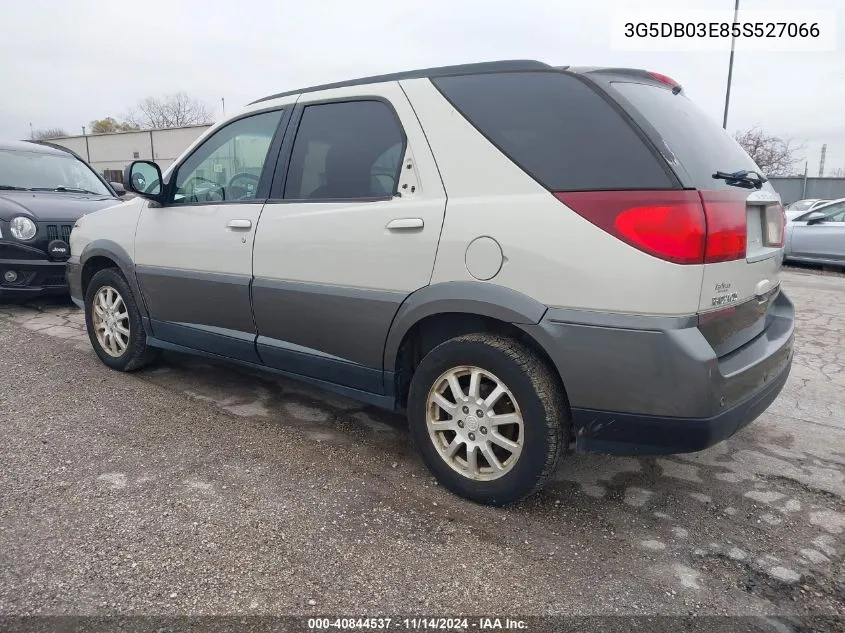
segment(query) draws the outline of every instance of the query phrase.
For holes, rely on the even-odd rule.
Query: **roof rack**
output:
[[[247,105],[251,105],[286,96],[337,88],[374,83],[422,78],[440,77],[454,75],[541,70],[554,68],[546,63],[533,60],[503,60],[496,61],[437,67],[372,76],[351,80],[320,85],[288,91],[268,96],[252,102]]]

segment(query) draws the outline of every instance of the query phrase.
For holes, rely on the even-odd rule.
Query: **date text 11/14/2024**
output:
[[[526,621],[518,619],[489,617],[472,618],[460,617],[447,618],[433,617],[416,617],[398,618],[382,617],[366,618],[362,617],[334,618],[309,618],[307,624],[309,630],[314,631],[337,629],[342,630],[366,630],[371,629],[398,630],[440,630],[457,631],[480,630],[527,630],[528,626]]]

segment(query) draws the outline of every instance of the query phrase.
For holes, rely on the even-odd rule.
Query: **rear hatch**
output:
[[[740,182],[713,177],[715,173],[760,172],[759,168],[738,143],[688,99],[677,84],[665,76],[639,71],[600,69],[585,73],[609,93],[631,118],[673,170],[684,189],[697,191],[705,211],[706,246],[699,306],[700,328],[719,356],[732,352],[762,333],[771,317],[770,309],[780,290],[779,277],[785,220],[780,198],[767,181],[757,188],[746,181]]]

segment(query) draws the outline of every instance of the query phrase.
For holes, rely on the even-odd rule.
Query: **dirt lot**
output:
[[[26,306],[0,305],[0,442],[4,447],[0,477],[0,614],[292,614],[748,614],[845,614],[845,278],[792,271],[784,273],[784,286],[797,305],[798,323],[795,366],[783,394],[757,422],[725,443],[699,454],[639,459],[570,454],[563,461],[553,484],[540,496],[506,510],[473,506],[438,487],[412,452],[404,419],[291,382],[180,356],[167,356],[158,367],[128,376],[110,371],[97,360],[85,338],[82,314],[68,303],[44,302]]]

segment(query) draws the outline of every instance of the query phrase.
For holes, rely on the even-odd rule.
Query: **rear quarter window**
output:
[[[552,191],[618,190],[623,189],[669,189],[677,187],[659,159],[623,116],[604,98],[579,78],[560,72],[516,72],[458,76],[432,79],[433,83],[461,114],[501,151],[542,185]]]

